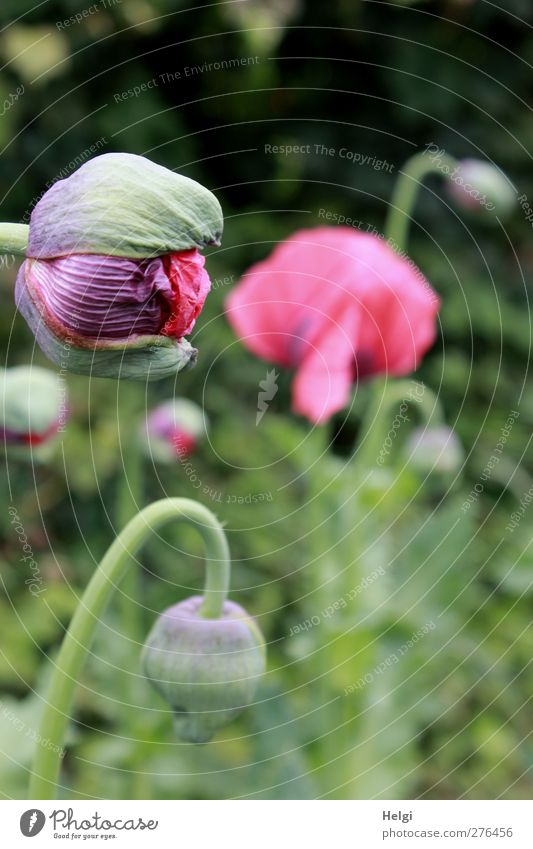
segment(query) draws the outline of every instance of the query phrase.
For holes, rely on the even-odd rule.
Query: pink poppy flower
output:
[[[276,247],[271,256],[253,266],[232,291],[226,302],[226,312],[233,329],[247,347],[260,358],[297,370],[293,386],[293,409],[317,424],[324,422],[348,403],[353,382],[377,374],[404,375],[414,371],[435,339],[439,300],[421,273],[409,259],[396,254],[383,239],[346,227],[326,227],[297,232]]]

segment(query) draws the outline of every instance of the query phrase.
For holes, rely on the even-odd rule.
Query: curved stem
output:
[[[356,454],[355,462],[363,469],[373,468],[377,463],[390,431],[394,426],[394,421],[397,417],[400,423],[406,419],[405,413],[409,405],[418,408],[421,417],[427,424],[431,421],[440,424],[445,420],[440,402],[433,392],[423,384],[408,380],[382,381],[376,380],[373,388],[371,401],[364,416],[359,443],[360,446]]]
[[[417,195],[423,180],[428,174],[435,173],[447,177],[454,172],[458,164],[454,158],[441,151],[432,154],[427,150],[411,157],[405,164],[397,179],[389,205],[385,227],[385,237],[395,251],[405,250],[411,220]]]
[[[39,741],[33,765],[29,791],[30,799],[53,799],[55,794],[65,733],[78,680],[100,618],[117,585],[132,562],[133,556],[150,534],[169,521],[182,520],[195,527],[204,541],[206,557],[206,576],[204,602],[200,611],[207,619],[220,616],[229,587],[230,571],[229,551],[224,531],[215,516],[203,505],[186,498],[170,498],[158,501],[143,509],[126,526],[108,549],[82,596],[64,639],[52,674],[39,731]]]
[[[10,223],[0,223],[0,254],[12,254],[25,255],[28,247],[29,225]]]

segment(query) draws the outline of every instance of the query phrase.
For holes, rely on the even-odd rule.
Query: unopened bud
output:
[[[466,159],[459,162],[458,166],[451,175],[447,184],[449,193],[459,206],[470,211],[477,211],[485,209],[489,212],[494,212],[501,217],[508,215],[516,204],[516,193],[511,184],[501,171],[489,162],[475,159]]]
[[[222,615],[215,619],[205,618],[201,612],[203,597],[194,596],[169,608],[160,615],[148,637],[143,651],[142,662],[144,674],[172,708],[176,733],[181,739],[196,743],[207,743],[219,728],[227,724],[252,702],[259,681],[265,669],[265,649],[263,637],[255,621],[236,603],[229,601],[224,602]]]
[[[442,474],[454,474],[461,468],[464,458],[464,451],[459,439],[453,430],[444,425],[427,429],[417,428],[410,434],[405,447],[406,454],[411,465],[420,473],[424,475],[434,472]]]

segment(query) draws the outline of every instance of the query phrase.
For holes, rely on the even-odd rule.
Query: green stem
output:
[[[362,472],[373,468],[377,463],[390,431],[393,426],[395,417],[399,416],[399,422],[404,420],[400,417],[405,416],[409,406],[418,410],[420,419],[425,423],[440,424],[445,420],[440,402],[433,392],[423,384],[408,380],[380,380],[376,379],[372,388],[371,399],[363,419],[360,437],[358,441],[359,446],[355,458],[355,462]]]
[[[171,498],[158,501],[143,509],[126,526],[108,549],[82,596],[64,639],[52,674],[38,736],[44,743],[37,746],[30,783],[29,799],[51,799],[55,797],[63,743],[77,684],[97,626],[109,600],[131,563],[134,555],[150,534],[169,521],[182,520],[195,527],[204,541],[206,557],[206,575],[204,601],[200,612],[207,618],[219,618],[229,587],[230,571],[229,550],[223,529],[216,517],[203,505],[186,498]]]
[[[346,598],[351,588],[375,566],[389,566],[393,542],[390,531],[378,527],[379,518],[368,515],[353,534],[348,533],[356,515],[362,511],[359,494],[351,496],[355,480],[363,478],[378,465],[380,456],[396,416],[406,416],[408,408],[416,408],[422,421],[439,423],[444,420],[440,403],[434,393],[422,384],[413,381],[382,378],[373,380],[369,402],[364,415],[354,461],[346,468],[346,485],[338,491],[337,509],[339,513],[333,533],[341,540],[338,549],[334,549],[334,537],[330,541],[334,553],[330,555],[334,573],[339,574],[339,581],[332,585],[337,599]],[[428,151],[414,155],[406,162],[397,180],[389,206],[385,228],[385,238],[396,252],[404,252],[418,192],[425,176],[433,172],[448,176],[458,167],[456,161],[444,154],[432,158]],[[326,792],[342,786],[334,794],[353,799],[353,782],[354,768],[353,755],[345,755],[347,725],[354,707],[342,695],[339,700],[331,702],[325,724],[335,731],[323,737],[319,745],[324,753],[322,762],[328,765],[322,769]],[[327,644],[315,654],[314,667],[322,663],[321,669],[334,669],[340,665],[346,638],[346,620],[339,619],[339,632],[329,631]],[[384,597],[390,587],[384,578],[373,584],[373,600],[378,608],[380,596]],[[335,556],[342,564],[353,559],[353,569],[336,569]],[[323,698],[339,695],[335,680],[332,689]],[[321,573],[317,596],[324,593],[324,577]],[[357,787],[357,791],[365,795],[365,788]],[[366,757],[368,748],[363,746],[362,753]]]
[[[125,403],[121,404],[120,415],[124,425],[120,429],[120,453],[123,463],[123,473],[119,478],[116,496],[116,527],[122,529],[143,507],[143,456],[138,432],[135,424],[139,418],[139,386],[124,381]],[[139,575],[132,570],[125,575],[118,601],[121,626],[124,638],[130,632],[134,640],[138,640],[142,631],[142,612],[139,602],[133,600],[139,596]]]
[[[121,423],[119,438],[120,453],[123,468],[117,484],[115,512],[117,530],[123,527],[144,507],[143,455],[137,428],[134,423],[139,419],[139,387],[125,381],[119,385],[125,396],[125,400],[121,399],[119,419]],[[128,569],[121,583],[117,600],[121,644],[118,657],[128,658],[132,652],[138,651],[143,641],[144,627],[144,608],[140,600],[144,598],[142,575],[136,569]],[[121,670],[117,670],[119,678],[119,686],[123,695],[119,717],[122,727],[130,727],[134,735],[143,736],[142,718],[133,721],[132,704],[142,706],[142,683],[136,674],[123,661]],[[145,773],[146,746],[139,742],[131,749],[130,799],[147,799],[149,794],[147,777]]]
[[[450,176],[457,167],[458,163],[453,157],[443,153],[433,156],[429,152],[425,151],[413,156],[406,162],[396,182],[389,205],[385,227],[385,236],[395,251],[405,251],[409,229],[418,192],[424,178],[428,175],[434,173],[446,177]]]
[[[10,223],[0,223],[0,254],[10,254],[25,255],[28,247],[29,225]]]

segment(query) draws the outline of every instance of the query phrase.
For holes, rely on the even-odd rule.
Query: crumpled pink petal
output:
[[[195,325],[196,319],[203,307],[206,298],[211,286],[210,280],[204,267],[206,259],[195,249],[167,255],[163,258],[164,269],[171,285],[172,295],[172,313],[160,332],[164,335],[180,338],[189,334]]]
[[[293,392],[293,408],[315,422],[323,422],[347,403],[354,376],[364,377],[378,373],[405,374],[416,369],[423,355],[435,339],[439,300],[419,270],[408,259],[397,255],[383,239],[346,227],[321,227],[299,231],[277,246],[269,258],[252,266],[227,298],[226,309],[229,322],[247,347],[262,358],[296,370]]]

